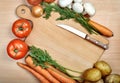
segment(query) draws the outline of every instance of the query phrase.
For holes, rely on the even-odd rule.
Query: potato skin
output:
[[[94,68],[96,68],[100,70],[102,74],[103,78],[104,77],[108,75],[112,72],[112,70],[110,66],[107,62],[103,61],[98,61],[94,64]]]
[[[105,83],[120,83],[120,75],[116,74],[112,74],[108,76],[105,78]]]
[[[104,83],[103,79],[101,79],[95,82],[93,82],[87,81],[86,80],[82,83]]]
[[[99,69],[95,68],[90,68],[86,70],[85,70],[83,74],[83,78],[88,81],[94,82],[100,80],[102,76],[102,75]]]

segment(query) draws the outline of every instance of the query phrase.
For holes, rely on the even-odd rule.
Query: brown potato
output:
[[[94,64],[94,68],[96,68],[100,70],[101,72],[103,77],[104,77],[108,75],[112,72],[112,70],[110,66],[107,62],[103,61],[99,61]]]
[[[101,79],[95,82],[85,81],[83,82],[85,83],[104,83],[103,79]]]
[[[85,79],[84,83],[91,83],[93,82],[87,81]]]
[[[108,76],[105,78],[105,83],[120,83],[120,75],[116,74],[112,74]]]
[[[88,81],[94,82],[100,80],[102,76],[102,75],[99,69],[95,68],[90,68],[86,70],[83,72],[83,78]]]

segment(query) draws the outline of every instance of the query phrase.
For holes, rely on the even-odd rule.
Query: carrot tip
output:
[[[114,36],[114,34],[111,35]]]
[[[20,62],[16,62],[18,66],[19,65],[22,64]]]

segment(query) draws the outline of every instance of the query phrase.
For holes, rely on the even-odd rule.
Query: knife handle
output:
[[[107,48],[108,50],[108,44],[105,44],[91,37],[87,35],[86,37],[86,41],[87,40],[100,47],[101,47],[106,50]]]

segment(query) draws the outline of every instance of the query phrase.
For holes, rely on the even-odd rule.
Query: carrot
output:
[[[17,61],[18,66],[19,66],[25,69],[30,72],[42,83],[50,83],[48,80],[38,73],[31,68],[29,67],[25,64],[18,62]]]
[[[44,69],[40,66],[38,66],[34,65],[32,58],[29,56],[27,57],[26,57],[25,61],[27,64],[29,66],[39,73],[40,74],[42,75],[52,83],[60,83],[56,78],[55,80],[55,76],[54,78],[46,69]]]
[[[47,71],[57,79],[62,83],[76,83],[76,81],[69,77],[65,74],[54,68],[53,66],[47,65],[49,68],[47,68]]]
[[[92,27],[99,31],[102,35],[109,37],[112,37],[113,36],[113,32],[106,27],[95,22],[91,20],[89,20],[88,23],[92,26],[94,26]]]

